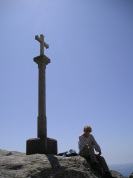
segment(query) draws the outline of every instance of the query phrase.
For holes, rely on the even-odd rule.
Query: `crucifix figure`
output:
[[[44,35],[42,34],[41,33],[40,38],[37,34],[35,37],[36,40],[40,42],[40,55],[44,55],[44,47],[45,45],[46,49],[50,47],[49,46],[48,44],[44,42]]]

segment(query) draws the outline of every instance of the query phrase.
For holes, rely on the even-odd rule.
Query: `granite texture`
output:
[[[0,178],[101,178],[100,175],[91,168],[89,163],[82,157],[78,156],[68,157],[56,156],[48,154],[49,155],[43,154],[25,155],[27,154],[23,153],[10,151],[3,150],[0,150]],[[117,178],[124,178],[121,174],[115,171],[111,171],[111,174]]]

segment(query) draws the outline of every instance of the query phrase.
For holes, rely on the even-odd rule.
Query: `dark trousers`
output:
[[[89,146],[89,148],[84,148],[81,152],[80,150],[79,155],[87,159],[90,158],[91,162],[91,164],[98,163],[100,163],[101,167],[102,167],[104,172],[109,172],[109,169],[105,160],[104,157],[100,156],[101,155],[97,155],[94,153],[94,149],[93,146]]]
[[[104,171],[105,172],[109,172],[109,169],[107,164],[104,158],[105,157],[99,156],[101,155],[96,155],[96,158],[99,162]]]

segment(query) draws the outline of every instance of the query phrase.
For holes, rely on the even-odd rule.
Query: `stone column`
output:
[[[35,36],[35,39],[40,42],[40,56],[35,57],[34,60],[38,65],[39,74],[38,75],[39,79],[38,77],[38,116],[37,123],[38,121],[37,128],[37,137],[39,138],[28,139],[26,142],[26,153],[27,155],[39,153],[40,154],[57,154],[57,140],[50,138],[47,137],[47,128],[46,109],[46,101],[45,76],[46,65],[49,63],[50,63],[50,59],[46,56],[44,54],[44,46],[49,49],[49,45],[44,42],[44,36],[42,35],[39,36],[41,37]]]
[[[39,69],[38,78],[38,113],[37,136],[39,138],[33,139],[31,139],[27,140],[26,154],[33,154],[37,153],[44,154],[48,153],[47,142],[47,128],[46,111],[46,97],[45,80],[45,74],[46,66],[49,62],[50,64],[50,60],[47,56],[43,55],[42,55],[35,57],[34,60],[38,65],[38,71]],[[49,143],[48,144],[49,146]]]
[[[47,129],[46,112],[46,97],[45,80],[45,72],[46,66],[49,62],[50,64],[50,59],[44,55],[40,55],[42,56],[39,56],[35,58],[34,57],[34,61],[38,64],[39,73],[38,78],[39,76],[38,80],[39,84],[38,82],[38,120],[37,135],[39,138],[43,138],[46,139],[47,137]]]

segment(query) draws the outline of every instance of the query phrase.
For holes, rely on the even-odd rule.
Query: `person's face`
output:
[[[87,136],[89,136],[89,135],[91,131],[89,128],[85,128],[84,130],[84,134]]]

